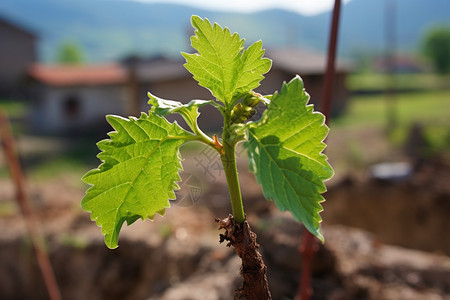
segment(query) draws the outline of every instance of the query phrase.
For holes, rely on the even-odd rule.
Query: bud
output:
[[[260,99],[257,97],[253,95],[249,94],[242,100],[243,105],[246,106],[250,107],[254,107],[260,103]]]
[[[239,114],[241,113],[242,109],[243,108],[241,103],[239,103],[235,105],[233,109],[233,112],[238,115]]]
[[[256,112],[256,110],[250,107],[246,107],[245,110],[244,114],[247,119],[251,118]]]
[[[236,104],[231,112],[230,117],[231,122],[234,123],[241,123],[241,117],[243,112],[243,108],[241,103],[237,103],[239,104]]]

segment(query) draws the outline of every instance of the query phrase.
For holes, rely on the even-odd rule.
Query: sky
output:
[[[334,4],[334,0],[167,0],[163,1],[159,0],[134,0],[136,1],[152,3],[158,2],[182,4],[196,7],[209,10],[219,10],[246,13],[267,9],[277,8],[289,10],[305,15],[314,15],[331,10]],[[353,0],[343,0],[344,4]]]

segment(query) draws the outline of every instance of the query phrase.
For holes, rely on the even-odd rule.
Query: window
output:
[[[64,115],[68,117],[73,118],[77,117],[80,114],[81,108],[80,102],[78,97],[73,95],[67,96],[63,103],[63,111]]]

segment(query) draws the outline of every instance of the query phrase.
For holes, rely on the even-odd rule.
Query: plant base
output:
[[[252,232],[247,221],[242,224],[236,223],[231,213],[228,217],[222,220],[216,218],[216,222],[220,225],[219,229],[225,229],[225,233],[220,235],[220,242],[228,241],[227,247],[233,246],[235,248],[236,252],[242,260],[241,274],[244,280],[242,287],[236,290],[235,299],[242,299],[242,297],[248,300],[268,300],[272,299],[269,288],[266,274],[267,272],[267,268],[262,259],[262,257],[258,251],[259,246],[256,241],[256,234]]]

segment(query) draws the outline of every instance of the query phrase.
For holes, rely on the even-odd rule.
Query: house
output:
[[[5,98],[10,98],[23,97],[23,80],[26,74],[26,71],[29,66],[36,61],[37,57],[36,50],[36,44],[37,38],[35,34],[28,30],[0,16],[0,97]]]
[[[266,56],[271,58],[273,61],[272,69],[266,76],[259,90],[264,93],[272,93],[276,90],[280,90],[282,81],[290,81],[296,74],[300,75],[303,80],[305,89],[311,97],[309,103],[314,105],[316,110],[319,110],[321,102],[323,98],[324,87],[324,74],[327,62],[326,56],[315,52],[307,51],[296,48],[283,48],[281,49],[271,49],[266,52]],[[337,115],[345,111],[348,99],[350,95],[345,83],[346,78],[352,67],[350,63],[346,61],[338,59],[335,68],[334,82],[332,92],[332,100],[331,115]]]
[[[192,74],[187,71],[183,65],[185,60],[172,60],[161,56],[146,60],[136,60],[130,63],[129,61],[124,62],[132,75],[136,77],[137,84],[136,89],[136,94],[139,98],[135,100],[140,103],[140,111],[148,111],[149,107],[147,103],[148,101],[147,92],[150,92],[154,95],[165,99],[176,100],[186,103],[193,99],[201,99],[208,100],[213,98],[209,90],[202,87],[192,78]],[[199,126],[208,130],[219,130],[222,126],[223,121],[222,116],[214,107],[206,106],[199,109],[201,113],[198,122]],[[185,123],[181,116],[177,115],[166,116],[171,121],[177,120],[177,122],[183,126]]]
[[[192,76],[183,66],[184,61],[167,59],[163,56],[145,60],[134,57],[125,60],[120,64],[77,66],[57,65],[53,66],[35,65],[28,71],[33,83],[33,94],[36,99],[31,119],[34,130],[50,133],[64,133],[96,128],[105,129],[98,124],[106,124],[104,116],[108,114],[119,114],[123,116],[139,116],[141,111],[149,111],[147,91],[161,98],[176,100],[186,103],[193,99],[213,99],[209,90],[199,86]],[[318,104],[322,98],[324,73],[326,61],[324,56],[295,49],[270,50],[267,56],[273,59],[273,67],[257,90],[264,94],[271,94],[280,89],[283,81],[289,81],[297,74],[302,76],[306,88],[311,97],[310,103]],[[333,96],[333,113],[342,112],[345,108],[348,92],[345,86],[345,78],[350,66],[341,62],[337,65]],[[214,107],[206,106],[200,108],[199,126],[208,131],[220,130],[222,124],[222,116]],[[171,121],[176,120],[183,126],[184,122],[179,115],[167,117]]]
[[[416,73],[420,73],[425,72],[429,69],[425,63],[416,57],[406,54],[397,54],[392,57],[379,57],[375,58],[372,62],[372,67],[375,71],[383,73],[387,73],[391,72],[403,74]]]
[[[87,130],[94,131],[98,128],[106,129],[105,114],[123,114],[128,104],[127,100],[126,88],[128,77],[126,69],[119,64],[89,65],[50,65],[34,64],[28,69],[30,95],[32,95],[32,104],[30,118],[30,126],[33,132],[48,134],[71,133],[83,132]]]
[[[159,57],[149,60],[140,60],[135,58],[125,62],[137,79],[139,100],[141,112],[147,110],[147,91],[162,98],[181,101],[186,103],[192,99],[212,99],[211,93],[207,89],[200,87],[189,72],[183,67],[184,61],[170,60],[163,57]],[[319,108],[319,104],[323,97],[324,72],[326,67],[326,56],[313,52],[293,48],[269,49],[265,55],[273,60],[272,68],[256,90],[263,94],[271,94],[280,89],[283,81],[289,82],[298,73],[302,78],[306,89],[311,97],[310,102]],[[332,114],[336,115],[343,112],[346,108],[349,92],[345,84],[346,77],[352,66],[346,61],[338,60],[336,67],[332,97]],[[222,116],[213,108],[207,106],[199,109],[204,114],[199,116],[199,125],[204,128],[221,129]],[[177,116],[172,119],[181,120]]]
[[[131,61],[126,61],[121,64],[117,63],[100,65],[51,65],[33,64],[28,71],[29,89],[32,105],[30,115],[30,128],[37,133],[50,134],[72,134],[89,131],[104,132],[110,128],[105,121],[105,114],[116,114],[124,116],[139,116],[141,111],[149,111],[147,92],[150,91],[154,94],[169,99],[175,99],[187,102],[189,100],[195,98],[207,99],[211,97],[210,93],[203,88],[199,87],[188,71],[184,69],[183,62],[170,60],[161,57],[152,60],[135,62]],[[200,120],[201,125],[212,128],[217,123],[214,118],[207,118],[207,124]],[[170,120],[177,120],[183,125],[183,119],[173,115]],[[218,118],[221,114],[212,109],[211,113],[217,113]]]

